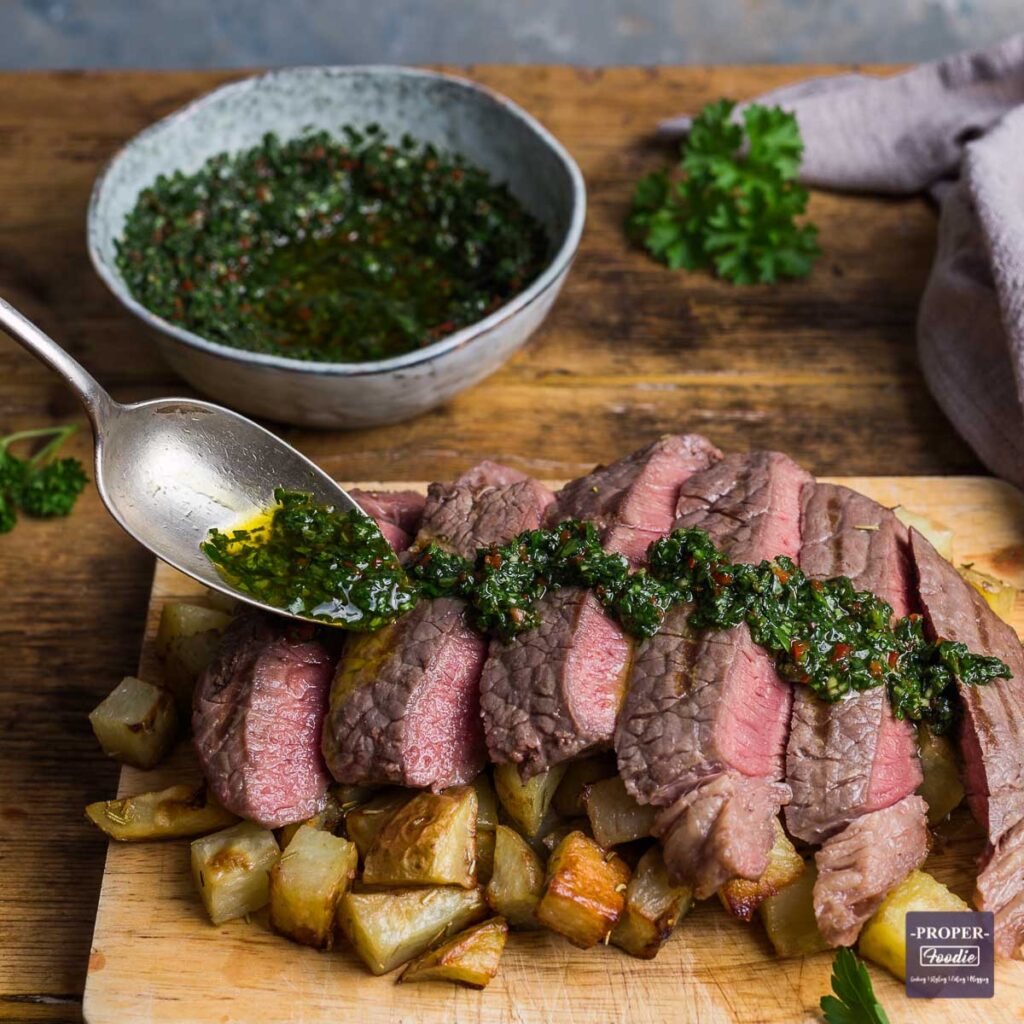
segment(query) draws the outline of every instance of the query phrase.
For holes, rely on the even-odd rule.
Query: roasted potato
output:
[[[496,974],[507,937],[508,925],[501,917],[495,917],[461,932],[437,948],[426,953],[407,965],[399,977],[400,982],[427,981],[455,981],[480,990],[484,988]]]
[[[966,911],[971,909],[965,902],[932,876],[916,869],[887,895],[880,907],[865,925],[860,934],[857,948],[861,955],[884,967],[901,980],[905,980],[906,968],[906,914],[911,911]]]
[[[494,783],[498,798],[507,815],[516,826],[528,836],[535,836],[538,832],[566,770],[566,765],[558,765],[524,783],[521,779],[516,764],[504,763],[494,767]]]
[[[511,828],[499,824],[495,833],[495,846],[492,873],[486,889],[486,898],[492,909],[503,917],[514,927],[537,927],[534,913],[544,888],[544,870],[539,858],[518,832]]]
[[[798,879],[804,870],[804,859],[798,854],[777,817],[774,821],[775,838],[766,869],[758,879],[750,880],[737,878],[729,880],[719,890],[718,896],[726,910],[733,916],[745,921],[750,921],[755,911],[766,899],[779,893]]]
[[[1008,621],[1012,616],[1017,594],[1016,588],[993,576],[981,572],[968,565],[961,565],[958,570],[963,579],[978,591],[996,614],[1004,620]]]
[[[473,787],[476,791],[478,808],[477,817],[477,832],[494,830],[498,823],[498,801],[489,772],[484,771],[473,781]]]
[[[688,913],[693,903],[693,893],[690,887],[671,884],[660,847],[654,844],[642,855],[627,886],[623,911],[611,934],[611,942],[635,958],[653,959],[671,934],[679,920]]]
[[[287,849],[298,830],[304,826],[308,826],[331,834],[340,827],[344,820],[345,815],[342,807],[335,797],[333,790],[328,792],[324,809],[309,819],[283,826],[277,830],[277,838],[282,851]]]
[[[928,806],[928,823],[933,826],[947,817],[949,813],[963,801],[965,793],[961,780],[959,762],[955,748],[947,737],[935,734],[925,725],[920,725],[917,731],[917,739],[923,775],[923,780],[917,791]]]
[[[280,855],[279,847],[272,832],[251,822],[244,821],[237,825],[195,840],[191,843],[191,865],[193,880],[212,922],[218,924],[257,911],[268,903],[270,896],[270,874]]]
[[[130,797],[93,803],[85,807],[88,818],[114,840],[129,842],[199,836],[228,826],[238,821],[237,817],[224,809],[208,795],[206,784],[196,785],[176,785],[161,791],[145,793]]]
[[[96,737],[105,753],[115,759],[142,769],[151,769],[166,756],[178,738],[180,726],[172,695],[162,688],[134,677],[127,677],[90,713],[89,718]]]
[[[897,506],[893,510],[897,518],[908,527],[916,529],[920,533],[932,544],[940,555],[948,561],[953,562],[953,532],[942,527],[925,516],[909,511],[901,506]]]
[[[163,663],[165,685],[174,695],[180,714],[187,719],[191,715],[192,695],[196,679],[213,658],[222,635],[233,616],[224,610],[196,604],[171,602],[163,606],[156,641],[156,650]]]
[[[416,795],[412,790],[394,788],[386,790],[347,812],[345,816],[345,829],[348,836],[357,845],[361,858],[365,858],[376,836],[393,814]]]
[[[760,906],[760,913],[767,935],[779,957],[809,955],[829,948],[819,931],[813,905],[813,888],[818,875],[814,860],[805,863],[803,872],[789,885],[776,894],[765,899]]]
[[[566,836],[573,832],[580,832],[589,838],[593,838],[589,819],[585,818],[561,819],[552,809],[549,813],[536,836],[527,841],[531,846],[545,862]]]
[[[270,924],[275,930],[299,943],[323,949],[332,948],[338,904],[355,876],[358,865],[358,851],[353,843],[307,824],[300,827],[272,869],[270,879]]]
[[[466,889],[455,886],[424,887],[373,892],[349,892],[342,898],[338,912],[338,923],[355,950],[374,975],[384,974],[419,955],[435,943],[484,918],[487,912],[487,905],[480,888]]]
[[[496,830],[477,831],[476,840],[476,876],[478,884],[483,885],[488,884],[492,876],[496,843]]]
[[[377,834],[365,857],[362,879],[367,885],[459,885],[467,889],[476,885],[476,844],[477,796],[472,786],[453,787],[443,793],[421,792],[392,814]]]
[[[544,891],[535,915],[541,924],[558,933],[580,948],[589,948],[608,937],[622,913],[630,874],[628,868],[618,855],[604,850],[581,832],[573,832],[564,838],[552,855],[548,865]]]
[[[562,780],[556,791],[552,805],[561,817],[568,818],[585,816],[587,812],[583,800],[585,787],[591,784],[617,775],[617,767],[614,753],[608,752],[599,754],[569,763]]]
[[[616,776],[585,786],[583,800],[595,840],[606,849],[619,844],[650,836],[655,814],[654,807],[639,804],[626,790],[625,784],[620,777]]]

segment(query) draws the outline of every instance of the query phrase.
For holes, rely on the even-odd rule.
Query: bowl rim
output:
[[[517,315],[557,283],[571,264],[580,243],[586,215],[587,198],[584,178],[574,158],[552,133],[522,107],[499,92],[463,76],[428,69],[386,64],[318,65],[281,68],[246,76],[207,92],[141,130],[120,146],[104,165],[93,184],[86,219],[87,250],[95,271],[120,303],[155,330],[193,348],[221,358],[301,373],[346,377],[370,375],[411,368],[465,346]],[[225,95],[250,89],[275,78],[329,76],[343,77],[379,74],[445,81],[480,95],[523,123],[551,150],[570,176],[572,207],[564,239],[541,272],[530,285],[486,317],[419,349],[386,359],[351,363],[314,361],[249,351],[209,340],[150,311],[131,294],[115,267],[109,264],[97,245],[100,201],[112,169],[136,143],[192,116],[198,110],[221,101]]]

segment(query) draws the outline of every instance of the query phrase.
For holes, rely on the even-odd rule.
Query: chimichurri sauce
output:
[[[540,225],[507,190],[461,158],[405,137],[393,145],[377,126],[344,129],[341,140],[321,131],[285,142],[268,133],[260,145],[239,154],[213,156],[196,173],[162,176],[140,195],[117,245],[117,263],[133,295],[148,309],[211,340],[245,349],[308,360],[358,362],[404,354],[478,320],[527,287],[544,266],[549,244]]]
[[[415,553],[404,570],[371,519],[315,505],[308,495],[280,491],[269,531],[213,534],[203,549],[233,583],[269,603],[357,629],[375,630],[409,609],[419,597],[457,597],[467,602],[473,625],[506,641],[539,624],[536,601],[546,593],[567,586],[588,587],[629,634],[642,639],[657,634],[670,608],[686,604],[689,629],[729,629],[745,621],[755,642],[772,654],[781,677],[808,687],[822,699],[833,704],[849,693],[886,685],[896,717],[929,724],[936,733],[949,730],[957,714],[956,681],[974,685],[1012,675],[1000,659],[971,653],[964,644],[925,638],[921,616],[911,615],[892,623],[892,607],[872,593],[855,590],[850,579],[812,580],[784,556],[755,565],[730,562],[702,529],[677,530],[649,545],[646,566],[632,571],[624,556],[604,551],[594,523],[568,520],[551,529],[525,531],[506,544],[479,549],[470,560],[431,544]]]

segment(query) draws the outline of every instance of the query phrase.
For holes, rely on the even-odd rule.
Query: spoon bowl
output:
[[[311,492],[316,501],[344,511],[362,509],[337,483],[301,453],[252,420],[213,403],[183,398],[163,398],[127,405],[115,402],[89,373],[48,336],[0,298],[0,328],[61,375],[80,397],[92,421],[95,444],[95,484],[105,506],[120,526],[162,560],[209,587],[263,610],[300,619],[307,617],[264,603],[230,585],[199,548],[212,528],[229,531],[273,506],[275,487]]]

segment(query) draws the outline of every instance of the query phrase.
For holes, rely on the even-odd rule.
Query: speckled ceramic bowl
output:
[[[153,331],[157,345],[169,364],[198,390],[227,405],[257,416],[306,426],[354,428],[399,421],[434,407],[493,372],[524,344],[546,316],[567,275],[581,235],[585,214],[585,185],[576,163],[548,131],[511,101],[467,80],[396,66],[287,68],[217,89],[140,133],[113,158],[94,186],[87,222],[88,248],[96,270],[117,298]],[[528,288],[487,317],[421,349],[394,358],[357,364],[307,362],[241,350],[211,342],[146,310],[130,293],[115,263],[115,242],[139,193],[162,173],[194,171],[216,153],[252,147],[270,130],[287,139],[311,127],[337,132],[345,123],[362,124],[378,122],[393,138],[407,132],[417,139],[460,153],[505,184],[548,231],[552,254],[548,266]]]

